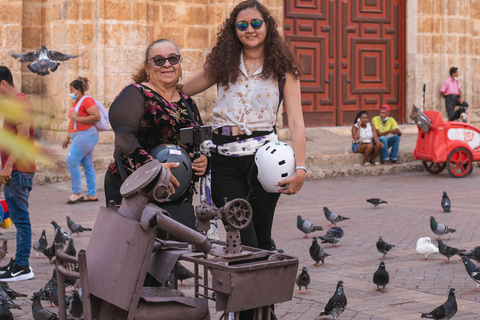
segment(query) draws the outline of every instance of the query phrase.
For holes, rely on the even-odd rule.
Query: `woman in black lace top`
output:
[[[162,39],[154,42],[147,48],[145,65],[133,79],[136,83],[125,88],[112,104],[109,113],[110,122],[115,133],[115,144],[127,176],[154,158],[148,153],[158,145],[167,144],[178,145],[190,153],[193,153],[193,146],[180,144],[180,129],[193,126],[194,122],[176,87],[181,75],[181,65],[178,47],[171,41]],[[196,227],[192,204],[193,182],[188,191],[181,197],[174,201],[160,205],[171,214],[172,218],[192,228]],[[109,167],[105,177],[105,191],[107,204],[112,200],[120,204],[122,197],[119,192],[122,180],[115,158]],[[207,159],[203,155],[192,161],[192,168],[196,176],[204,175],[207,165]],[[190,97],[183,95],[184,100],[188,103],[196,123],[200,126],[202,123],[198,109],[194,101]],[[178,165],[172,164],[161,164],[168,169]]]

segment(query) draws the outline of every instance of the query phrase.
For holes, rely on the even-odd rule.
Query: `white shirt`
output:
[[[258,69],[251,77],[248,77],[242,53],[240,60],[240,75],[235,83],[229,83],[229,87],[218,85],[218,93],[216,103],[213,112],[213,129],[215,130],[224,126],[237,126],[248,135],[255,131],[272,131],[276,121],[277,111],[279,103],[279,93],[278,82],[275,78],[263,79],[262,74],[263,66]]]
[[[367,128],[362,128],[364,127],[360,126],[360,130],[359,139],[356,141],[362,141],[362,143],[368,143],[372,142],[373,138],[373,134],[371,126],[369,122],[367,122],[366,127]],[[356,122],[354,126],[358,128],[358,124]]]

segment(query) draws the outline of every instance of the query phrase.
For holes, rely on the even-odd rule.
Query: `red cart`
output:
[[[424,166],[427,171],[433,174],[437,174],[443,171],[446,167],[451,175],[456,178],[464,177],[471,173],[473,161],[480,161],[480,130],[474,126],[469,124],[453,121],[444,121],[439,111],[427,111],[423,112],[415,106],[410,117],[417,125],[419,130],[416,147],[414,153],[414,158],[422,160]]]

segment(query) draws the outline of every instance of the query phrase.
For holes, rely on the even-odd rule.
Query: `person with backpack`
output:
[[[72,139],[66,160],[67,166],[71,176],[72,193],[68,199],[66,204],[74,204],[79,202],[92,201],[98,201],[96,183],[96,178],[93,160],[93,150],[99,139],[99,134],[96,125],[102,118],[98,107],[96,101],[85,93],[89,88],[89,80],[84,77],[79,77],[70,84],[70,98],[75,101],[67,113],[70,120],[68,127],[68,134],[63,143],[63,148],[66,149]],[[82,193],[81,174],[79,164],[81,164],[84,170],[87,184],[87,194],[85,198]]]

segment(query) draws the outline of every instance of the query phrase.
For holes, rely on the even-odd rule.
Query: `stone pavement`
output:
[[[332,319],[318,315],[334,292],[337,281],[343,280],[348,301],[347,309],[339,319],[374,320],[420,319],[420,312],[429,312],[446,300],[449,287],[455,287],[459,310],[454,319],[480,319],[480,292],[472,292],[476,285],[467,274],[458,257],[452,258],[450,264],[443,263],[443,256],[436,254],[425,262],[415,249],[417,238],[426,236],[435,237],[429,227],[429,218],[432,214],[440,222],[458,231],[443,237],[448,245],[468,250],[480,244],[480,199],[477,194],[480,181],[480,169],[474,168],[473,173],[464,179],[455,179],[445,172],[438,175],[432,175],[426,172],[414,172],[383,176],[371,176],[307,181],[299,194],[280,198],[274,222],[273,235],[278,247],[299,259],[301,268],[306,265],[312,278],[308,293],[302,295],[295,286],[292,300],[277,305],[275,310],[279,319],[286,320],[303,319],[309,320]],[[51,220],[55,220],[66,229],[66,215],[86,227],[93,227],[99,205],[103,205],[103,171],[97,175],[100,202],[66,205],[65,202],[70,193],[70,183],[66,182],[35,186],[31,194],[31,217],[33,225],[33,242],[37,241],[43,229],[47,230],[48,242],[53,240],[53,228],[50,224]],[[333,212],[352,218],[337,224],[346,232],[338,247],[322,245],[331,256],[326,258],[324,265],[315,268],[308,252],[312,235],[306,240],[296,226],[296,215],[301,214],[303,218],[326,228],[327,223],[322,210],[325,205]],[[31,264],[35,273],[35,279],[10,284],[13,289],[29,295],[43,286],[51,276],[52,267],[46,258],[36,259],[32,249]],[[391,279],[386,293],[377,292],[372,280],[373,274],[378,267],[381,255],[376,249],[375,244],[379,235],[396,246],[387,256],[385,263]],[[19,298],[16,302],[23,310],[12,310],[16,319],[31,319],[31,302],[26,298]],[[5,230],[0,238],[9,238],[9,254],[0,262],[3,266],[15,252],[15,227]],[[452,213],[443,213],[440,205],[441,195],[445,189],[452,200]],[[87,247],[90,231],[78,237],[74,236],[77,251]],[[389,202],[375,209],[364,200],[373,197],[379,197]],[[188,294],[192,294],[193,282],[190,278],[183,290]],[[211,312],[213,319],[218,320],[221,314],[215,312],[213,302]],[[325,231],[318,231],[313,235],[322,236]],[[49,308],[45,302],[45,307],[57,312],[57,308]]]

